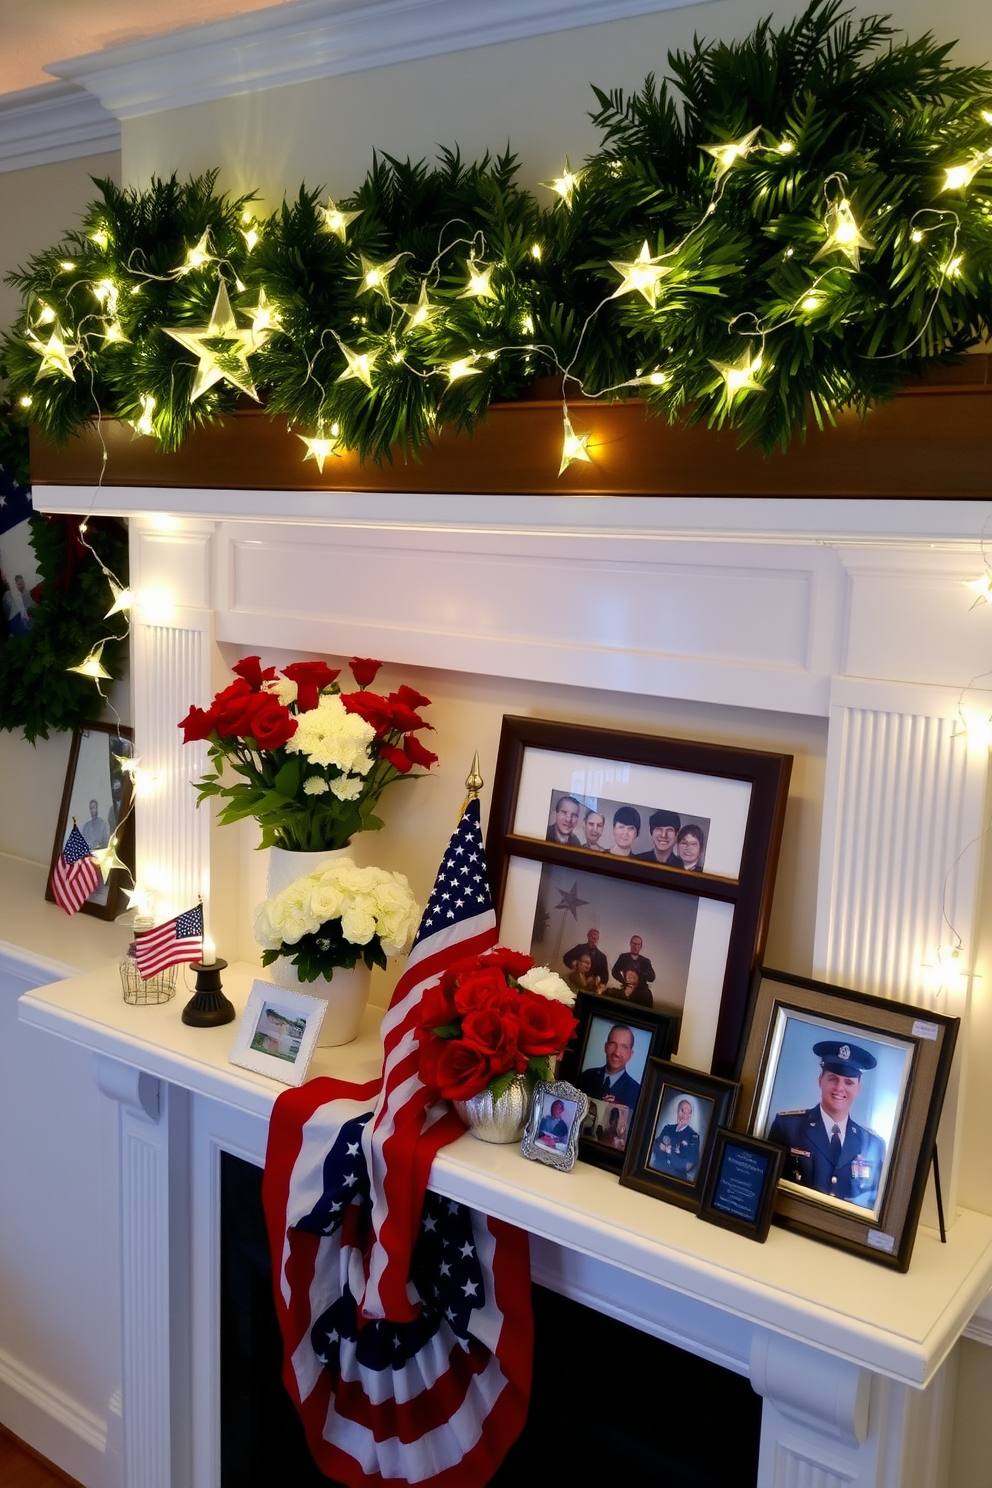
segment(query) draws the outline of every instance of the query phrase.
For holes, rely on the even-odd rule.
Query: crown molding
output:
[[[80,85],[62,81],[43,84],[0,97],[0,174],[120,149],[120,125],[118,119],[104,108],[95,96]]]
[[[295,0],[285,4],[48,65],[44,71],[88,89],[118,119],[142,116],[235,95],[509,41],[639,16],[708,0],[498,0],[391,0]]]

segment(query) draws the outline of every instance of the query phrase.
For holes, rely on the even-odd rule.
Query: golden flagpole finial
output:
[[[464,783],[468,794],[463,802],[459,812],[459,820],[472,800],[477,799],[484,784],[480,771],[479,753],[476,749],[470,771]]]

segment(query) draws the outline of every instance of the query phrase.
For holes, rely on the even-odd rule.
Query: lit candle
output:
[[[214,941],[211,938],[204,936],[201,964],[207,966],[215,964],[216,958],[216,949]]]

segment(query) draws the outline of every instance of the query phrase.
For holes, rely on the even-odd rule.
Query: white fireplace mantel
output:
[[[988,745],[961,724],[992,712],[990,694],[969,688],[992,658],[992,607],[973,611],[964,583],[983,569],[981,533],[991,506],[979,502],[363,496],[354,494],[37,487],[40,510],[131,516],[132,657],[137,751],[161,784],[137,817],[139,878],[147,864],[168,877],[174,909],[205,889],[217,847],[190,788],[203,760],[180,744],[176,723],[193,701],[206,705],[224,669],[218,641],[237,649],[370,656],[443,671],[824,718],[828,728],[812,968],[826,980],[962,1015],[961,1059],[970,1053],[969,1008],[989,767]],[[585,1169],[566,1177],[464,1138],[437,1159],[431,1181],[442,1192],[528,1227],[537,1279],[746,1374],[763,1398],[760,1488],[944,1488],[957,1356],[954,1344],[992,1284],[992,1217],[959,1209],[955,1174],[963,1087],[956,1067],[939,1136],[950,1228],[946,1247],[924,1228],[905,1277],[778,1230],[761,1248]],[[22,1004],[26,1019],[94,1051],[99,1087],[119,1101],[124,1245],[124,1488],[214,1488],[219,1476],[215,1318],[219,1152],[261,1161],[273,1087],[225,1062],[231,1030],[203,1034],[182,1028],[177,1008],[126,1010],[115,987],[91,978],[33,992]],[[943,939],[946,917],[961,938],[963,976],[936,990],[921,970]],[[371,1072],[374,1039],[335,1056],[350,1079]],[[236,1003],[245,998],[247,971],[232,975]]]
[[[467,1135],[438,1155],[429,1180],[434,1190],[522,1227],[531,1233],[533,1277],[579,1301],[746,1375],[764,1399],[761,1483],[768,1486],[839,1483],[866,1488],[925,1488],[937,1480],[944,1398],[953,1379],[953,1346],[992,1283],[992,1217],[962,1211],[944,1246],[930,1230],[921,1230],[909,1274],[897,1274],[775,1228],[763,1246],[701,1222],[687,1212],[618,1186],[615,1176],[581,1164],[568,1175],[523,1159],[516,1147],[490,1147]],[[123,1003],[113,967],[37,989],[21,998],[21,1020],[91,1051],[98,1087],[120,1105],[125,1488],[215,1487],[219,1482],[218,1399],[218,1274],[219,1154],[223,1149],[261,1165],[277,1085],[227,1062],[236,1026],[200,1031],[181,1024],[182,997],[159,1007],[135,1008]],[[379,1068],[378,1014],[370,1009],[360,1040],[340,1050],[318,1050],[311,1072],[364,1082]],[[241,1013],[256,970],[243,963],[225,972],[225,989]],[[813,1466],[836,1477],[803,1477]]]

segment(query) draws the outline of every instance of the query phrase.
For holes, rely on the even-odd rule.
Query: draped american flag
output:
[[[279,1095],[272,1114],[262,1190],[272,1252],[275,1301],[284,1343],[284,1381],[300,1412],[312,1455],[323,1472],[352,1488],[428,1482],[435,1488],[482,1488],[524,1425],[530,1393],[532,1330],[527,1237],[510,1226],[426,1190],[433,1158],[465,1129],[446,1101],[434,1101],[419,1080],[417,1026],[421,994],[451,964],[495,945],[495,921],[476,801],[472,801],[451,839],[405,969],[383,1022],[384,1065],[381,1079],[362,1086],[321,1078]]]
[[[78,826],[74,823],[51,875],[51,889],[55,901],[70,915],[76,912],[101,882],[101,872]]]
[[[204,926],[202,904],[197,905],[156,927],[136,933],[134,940],[136,965],[142,978],[148,979],[170,966],[197,961],[202,954]]]

